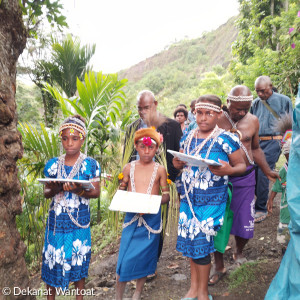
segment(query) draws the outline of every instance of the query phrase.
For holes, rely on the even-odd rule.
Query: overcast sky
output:
[[[62,0],[69,27],[69,31],[80,38],[83,44],[96,44],[96,52],[91,63],[95,70],[110,73],[127,68],[163,50],[167,45],[185,38],[193,38],[200,37],[203,32],[215,29],[226,22],[229,18],[238,14],[238,0],[147,0]]]

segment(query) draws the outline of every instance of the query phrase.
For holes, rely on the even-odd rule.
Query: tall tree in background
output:
[[[299,36],[300,22],[298,15],[298,0],[255,0],[251,1],[243,0],[239,0],[240,4],[241,17],[237,22],[239,33],[237,41],[233,43],[233,51],[234,59],[231,65],[232,70],[238,83],[243,83],[253,90],[255,79],[261,75],[267,75],[271,77],[274,84],[281,92],[291,97],[296,95],[298,80],[300,76],[299,70],[300,52]]]
[[[0,183],[0,287],[9,287],[12,291],[15,286],[24,289],[28,287],[29,280],[24,259],[25,248],[24,244],[20,241],[20,235],[16,227],[15,220],[15,216],[21,213],[21,207],[20,186],[17,174],[16,161],[22,157],[23,151],[20,133],[17,130],[17,122],[15,96],[16,88],[16,65],[19,57],[26,45],[26,40],[30,32],[34,32],[34,28],[42,14],[42,5],[47,9],[48,21],[59,22],[63,25],[65,19],[60,14],[61,7],[58,1],[30,1],[29,3],[25,0],[21,1],[17,0],[1,0],[0,5],[0,78],[1,82],[0,87],[0,173],[1,171]],[[25,28],[22,13],[27,14],[30,26]],[[27,299],[32,298],[29,296],[21,296],[17,299]],[[18,297],[11,294],[7,299],[15,299]]]

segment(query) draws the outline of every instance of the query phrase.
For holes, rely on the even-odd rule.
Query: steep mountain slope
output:
[[[213,31],[205,33],[199,38],[195,39],[181,41],[170,46],[165,50],[125,70],[119,72],[120,78],[127,78],[129,81],[126,89],[126,93],[128,97],[128,105],[134,108],[135,98],[139,90],[146,89],[152,90],[164,108],[169,116],[178,103],[189,104],[190,100],[199,96],[199,93],[203,91],[201,88],[201,82],[208,76],[218,81],[225,81],[221,78],[225,73],[231,59],[231,45],[236,39],[238,32],[234,25],[234,23],[237,17],[233,17],[225,24]],[[219,84],[211,85],[211,93],[219,94],[213,87]],[[207,71],[216,73],[207,75]],[[228,74],[226,80],[228,80]]]

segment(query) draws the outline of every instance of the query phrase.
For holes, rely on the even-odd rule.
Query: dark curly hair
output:
[[[180,108],[175,109],[173,116],[174,114],[174,118],[176,118],[177,113],[181,113],[180,112],[184,113],[185,118],[187,119],[188,117],[188,111],[182,107],[178,107]]]

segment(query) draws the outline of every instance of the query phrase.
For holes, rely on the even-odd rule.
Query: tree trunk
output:
[[[16,227],[15,216],[22,212],[20,192],[20,184],[18,180],[16,161],[22,157],[23,151],[21,136],[17,129],[17,121],[15,97],[16,87],[16,66],[18,58],[25,47],[27,34],[23,22],[19,0],[2,0],[0,3],[0,175],[0,281],[0,299],[29,299],[33,297],[25,295],[17,297],[13,295],[14,287],[25,289],[29,287],[29,278],[24,257],[26,247],[20,239],[20,235]],[[3,290],[4,286],[10,288],[12,292],[10,296],[4,295],[8,290]]]

